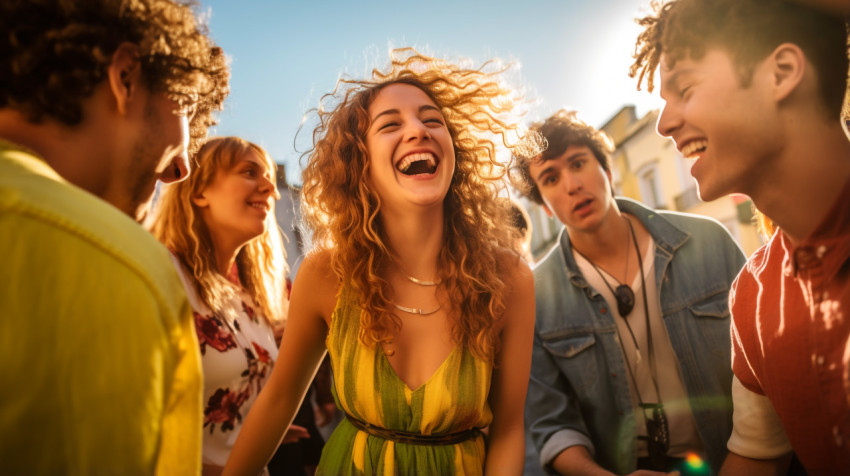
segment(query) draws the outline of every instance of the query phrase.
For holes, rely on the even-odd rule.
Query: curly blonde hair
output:
[[[308,159],[303,172],[303,202],[306,222],[313,229],[316,246],[330,253],[332,269],[341,282],[357,290],[361,309],[361,341],[368,346],[390,341],[402,326],[390,303],[391,286],[380,274],[392,259],[380,215],[380,200],[369,181],[370,161],[365,140],[370,123],[368,107],[386,85],[402,83],[412,85],[423,91],[441,109],[455,149],[456,167],[444,205],[444,242],[438,258],[440,285],[453,304],[450,316],[455,341],[468,347],[481,358],[492,359],[499,344],[493,325],[504,309],[506,255],[512,244],[507,210],[493,199],[504,185],[506,165],[497,160],[495,139],[499,138],[507,148],[517,148],[521,136],[516,111],[522,97],[503,83],[500,75],[508,69],[491,60],[477,69],[469,69],[404,48],[392,51],[388,71],[373,70],[371,80],[340,79],[333,93],[325,95],[317,112],[319,122],[313,133],[313,147],[301,157]]]
[[[158,200],[149,227],[154,236],[175,254],[179,261],[187,270],[191,270],[195,289],[202,301],[214,312],[222,311],[224,302],[233,294],[233,286],[219,273],[209,230],[192,198],[200,194],[211,185],[220,171],[233,169],[244,154],[254,152],[265,161],[272,171],[276,171],[276,165],[267,152],[257,145],[236,137],[220,137],[207,140],[195,156],[195,170],[186,180],[165,186],[161,196]],[[280,231],[272,207],[266,218],[265,232],[241,248],[236,257],[236,263],[241,283],[254,300],[261,313],[270,324],[283,319],[285,307],[284,297],[286,264]]]
[[[190,122],[190,151],[195,151],[206,135],[208,127],[215,124],[214,113],[219,110],[229,91],[229,68],[223,51],[209,38],[206,26],[197,19],[190,3],[167,0],[4,0],[0,5],[0,80],[0,108],[9,108],[19,111],[36,124],[48,116],[71,126],[83,121],[83,103],[105,79],[112,55],[123,42],[136,44],[144,80],[152,91],[166,93],[182,107],[192,107],[196,111]]]

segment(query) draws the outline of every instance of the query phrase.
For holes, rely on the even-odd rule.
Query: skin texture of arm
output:
[[[552,465],[555,470],[560,474],[566,474],[578,476],[613,476],[614,474],[600,467],[593,459],[585,446],[576,445],[578,446],[572,446],[563,451],[553,460]],[[644,470],[639,470],[630,474],[630,476],[661,476],[666,474],[677,475],[679,472],[667,473]]]
[[[552,467],[560,474],[565,474],[589,476],[610,476],[614,474],[602,468],[594,461],[586,447],[579,445],[569,447],[560,453],[552,462]]]
[[[489,400],[493,413],[493,421],[490,427],[487,454],[485,464],[485,475],[514,475],[522,473],[524,461],[524,431],[523,412],[531,361],[532,336],[534,323],[535,307],[533,276],[527,265],[514,257],[505,257],[516,260],[516,265],[509,266],[511,275],[507,287],[510,291],[502,317],[501,348],[497,355]]]
[[[223,475],[256,475],[261,471],[271,457],[291,423],[321,361],[326,352],[325,344],[330,316],[336,301],[337,281],[327,264],[327,255],[322,253],[308,257],[303,263],[293,286],[288,323],[280,348],[279,356],[269,381],[263,389],[248,415],[225,468]]]
[[[719,473],[722,476],[728,476],[744,474],[751,476],[778,476],[786,474],[791,458],[790,454],[779,458],[766,460],[758,460],[744,457],[730,451]]]

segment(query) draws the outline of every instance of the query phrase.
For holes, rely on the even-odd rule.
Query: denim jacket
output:
[[[616,325],[601,294],[587,284],[572,255],[568,234],[562,229],[558,245],[535,267],[536,315],[532,367],[526,407],[526,422],[543,464],[548,465],[562,450],[578,444],[587,447],[597,463],[616,474],[635,471],[637,461],[635,420],[625,359],[617,339]],[[673,212],[657,212],[628,199],[617,198],[619,209],[639,219],[655,241],[655,276],[663,319],[679,364],[685,387],[712,472],[717,472],[726,454],[726,443],[731,432],[731,401],[730,326],[728,300],[730,285],[745,262],[743,253],[725,229],[714,220]]]

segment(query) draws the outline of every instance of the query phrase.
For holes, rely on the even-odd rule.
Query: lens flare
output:
[[[707,463],[698,455],[694,453],[689,453],[685,458],[684,465],[686,470],[681,473],[689,475],[708,475],[710,472]]]

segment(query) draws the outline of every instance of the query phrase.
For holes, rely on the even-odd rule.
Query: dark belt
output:
[[[439,446],[452,445],[476,438],[482,434],[480,428],[477,427],[462,431],[453,433],[431,435],[381,428],[359,420],[345,413],[347,420],[357,429],[370,435],[397,443],[417,445]]]

